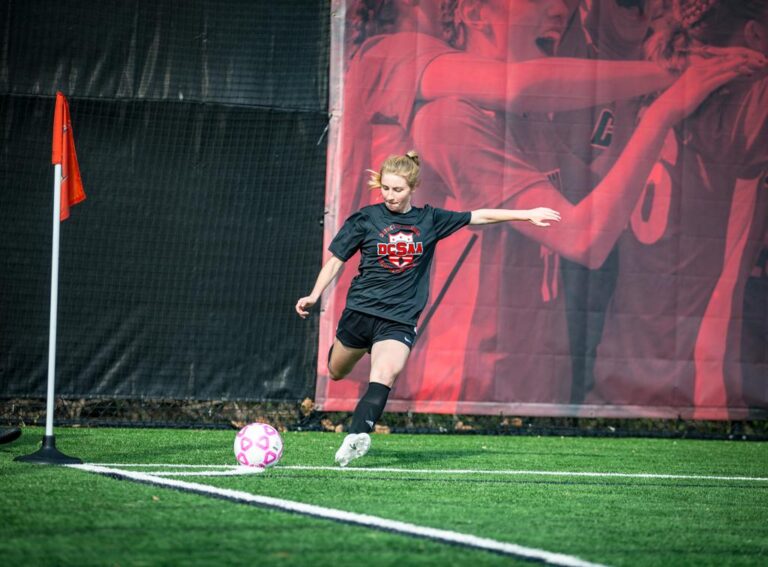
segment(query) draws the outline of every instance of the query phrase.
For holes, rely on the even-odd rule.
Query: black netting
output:
[[[323,147],[315,145],[326,124],[321,115],[193,104],[73,100],[70,108],[80,128],[75,127],[88,198],[62,227],[57,391],[62,395],[264,397],[297,398],[310,390],[314,378],[315,327],[291,316],[292,307],[319,264],[324,162]],[[51,185],[50,167],[45,163],[48,147],[39,143],[49,129],[51,100],[45,98],[3,97],[2,109],[16,135],[0,165],[5,197],[0,219],[4,263],[0,317],[5,322],[0,344],[6,354],[3,375],[24,380],[2,380],[3,394],[18,396],[44,393],[48,315]]]
[[[321,261],[327,114],[328,2],[289,1],[276,3],[194,1],[63,3],[35,1],[4,3],[0,71],[0,119],[3,125],[0,158],[0,398],[38,398],[46,394],[52,200],[51,131],[56,89],[68,96],[87,200],[61,226],[57,393],[61,398],[300,400],[313,393],[317,352],[317,321],[302,321],[292,313],[294,303],[311,285]]]

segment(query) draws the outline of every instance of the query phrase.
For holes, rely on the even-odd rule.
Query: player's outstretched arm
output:
[[[653,61],[619,61],[557,57],[541,58],[529,61],[508,63],[461,52],[451,52],[438,57],[427,66],[420,81],[418,95],[421,100],[433,100],[444,97],[455,97],[470,100],[482,107],[516,113],[569,111],[632,98],[661,91],[673,84],[677,74]],[[734,47],[691,50],[690,65],[701,64],[714,57],[725,57],[740,61],[747,67],[759,66],[765,58],[761,53],[750,49]]]
[[[666,89],[674,80],[674,74],[654,62],[640,61],[613,61],[570,58],[545,58],[522,62],[506,63],[466,53],[448,53],[437,58],[427,66],[420,83],[419,95],[421,100],[432,100],[444,97],[464,98],[486,108],[517,113],[563,111],[586,108],[616,100],[628,99]]]
[[[520,230],[564,256],[592,268],[601,267],[625,227],[646,182],[647,178],[659,155],[669,129],[692,112],[716,89],[741,75],[750,75],[761,66],[745,66],[739,58],[723,57],[698,67],[691,67],[647,109],[628,144],[612,168],[590,194],[576,205],[571,203],[549,184],[542,184],[529,188],[511,202],[521,208],[533,205],[545,205],[561,212],[565,220],[554,229],[546,231]]]
[[[322,268],[318,276],[312,291],[309,295],[301,298],[296,302],[295,310],[301,318],[305,318],[309,315],[309,311],[319,300],[322,294],[340,272],[345,262],[335,256],[331,257]]]
[[[523,210],[501,209],[479,209],[471,212],[471,216],[470,225],[481,225],[492,224],[511,221],[526,221],[537,226],[543,227],[550,226],[551,222],[556,222],[560,221],[561,217],[560,213],[552,209],[545,207],[538,207],[531,209]]]

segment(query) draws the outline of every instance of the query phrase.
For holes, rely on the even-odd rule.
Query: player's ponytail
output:
[[[420,159],[418,153],[414,150],[410,150],[404,155],[393,155],[388,157],[382,165],[379,171],[371,170],[367,171],[371,174],[368,184],[371,189],[377,189],[381,188],[381,180],[384,174],[393,174],[403,177],[406,181],[409,187],[413,189],[417,187],[420,181]]]

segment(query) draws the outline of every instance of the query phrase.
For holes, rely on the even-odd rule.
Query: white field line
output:
[[[144,474],[162,477],[212,477],[235,476],[244,476],[264,473],[264,469],[257,467],[239,466],[237,467],[232,467],[228,470],[209,470],[187,471],[175,471],[171,472],[163,471],[145,471]]]
[[[599,564],[588,562],[576,557],[518,545],[458,532],[421,526],[414,524],[287,500],[251,494],[246,492],[219,488],[202,484],[164,478],[135,471],[129,471],[95,465],[67,465],[72,468],[117,478],[130,480],[238,502],[371,528],[494,552],[499,554],[543,562],[549,564],[570,567],[604,567]]]
[[[340,471],[405,473],[459,475],[470,474],[493,475],[518,475],[541,476],[605,477],[626,478],[651,479],[722,480],[731,481],[763,481],[768,482],[768,477],[721,476],[635,473],[590,472],[568,471],[513,470],[484,470],[462,469],[413,469],[391,468],[344,468],[328,466],[324,467],[290,465],[292,466],[278,466],[279,469],[308,470],[333,470]]]
[[[469,475],[473,474],[484,475],[543,476],[578,477],[651,479],[684,480],[739,481],[768,482],[768,477],[700,475],[638,473],[630,473],[575,471],[510,470],[454,469],[419,469],[372,467],[368,468],[358,467],[282,465],[278,465],[274,468],[280,470],[333,471],[344,473],[396,473],[442,475]],[[235,465],[201,465],[157,464],[94,463],[94,466],[136,468],[155,468],[159,469],[170,468],[209,469],[235,469],[248,468]],[[160,471],[153,471],[147,474],[170,476],[190,475],[193,473],[171,473]],[[245,474],[245,471],[226,473],[229,474]],[[193,476],[207,476],[204,474],[196,474]]]

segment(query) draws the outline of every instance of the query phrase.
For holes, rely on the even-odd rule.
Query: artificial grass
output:
[[[448,469],[622,472],[626,473],[768,477],[768,444],[746,442],[451,435],[376,435],[371,453],[352,466],[433,469],[436,474],[306,470],[275,467],[262,474],[239,477],[191,477],[184,480],[395,519],[578,556],[586,560],[615,565],[759,565],[768,559],[768,482],[762,481],[484,474],[456,475],[442,473]],[[235,565],[258,562],[271,565],[510,565],[518,561],[488,553],[228,502],[66,469],[13,462],[11,457],[34,451],[43,431],[28,428],[20,441],[0,447],[1,507],[5,533],[0,543],[0,556],[7,565]],[[234,430],[58,429],[58,448],[89,462],[127,463],[235,464],[231,448]],[[329,466],[342,435],[326,433],[283,433],[287,449],[280,465]]]

